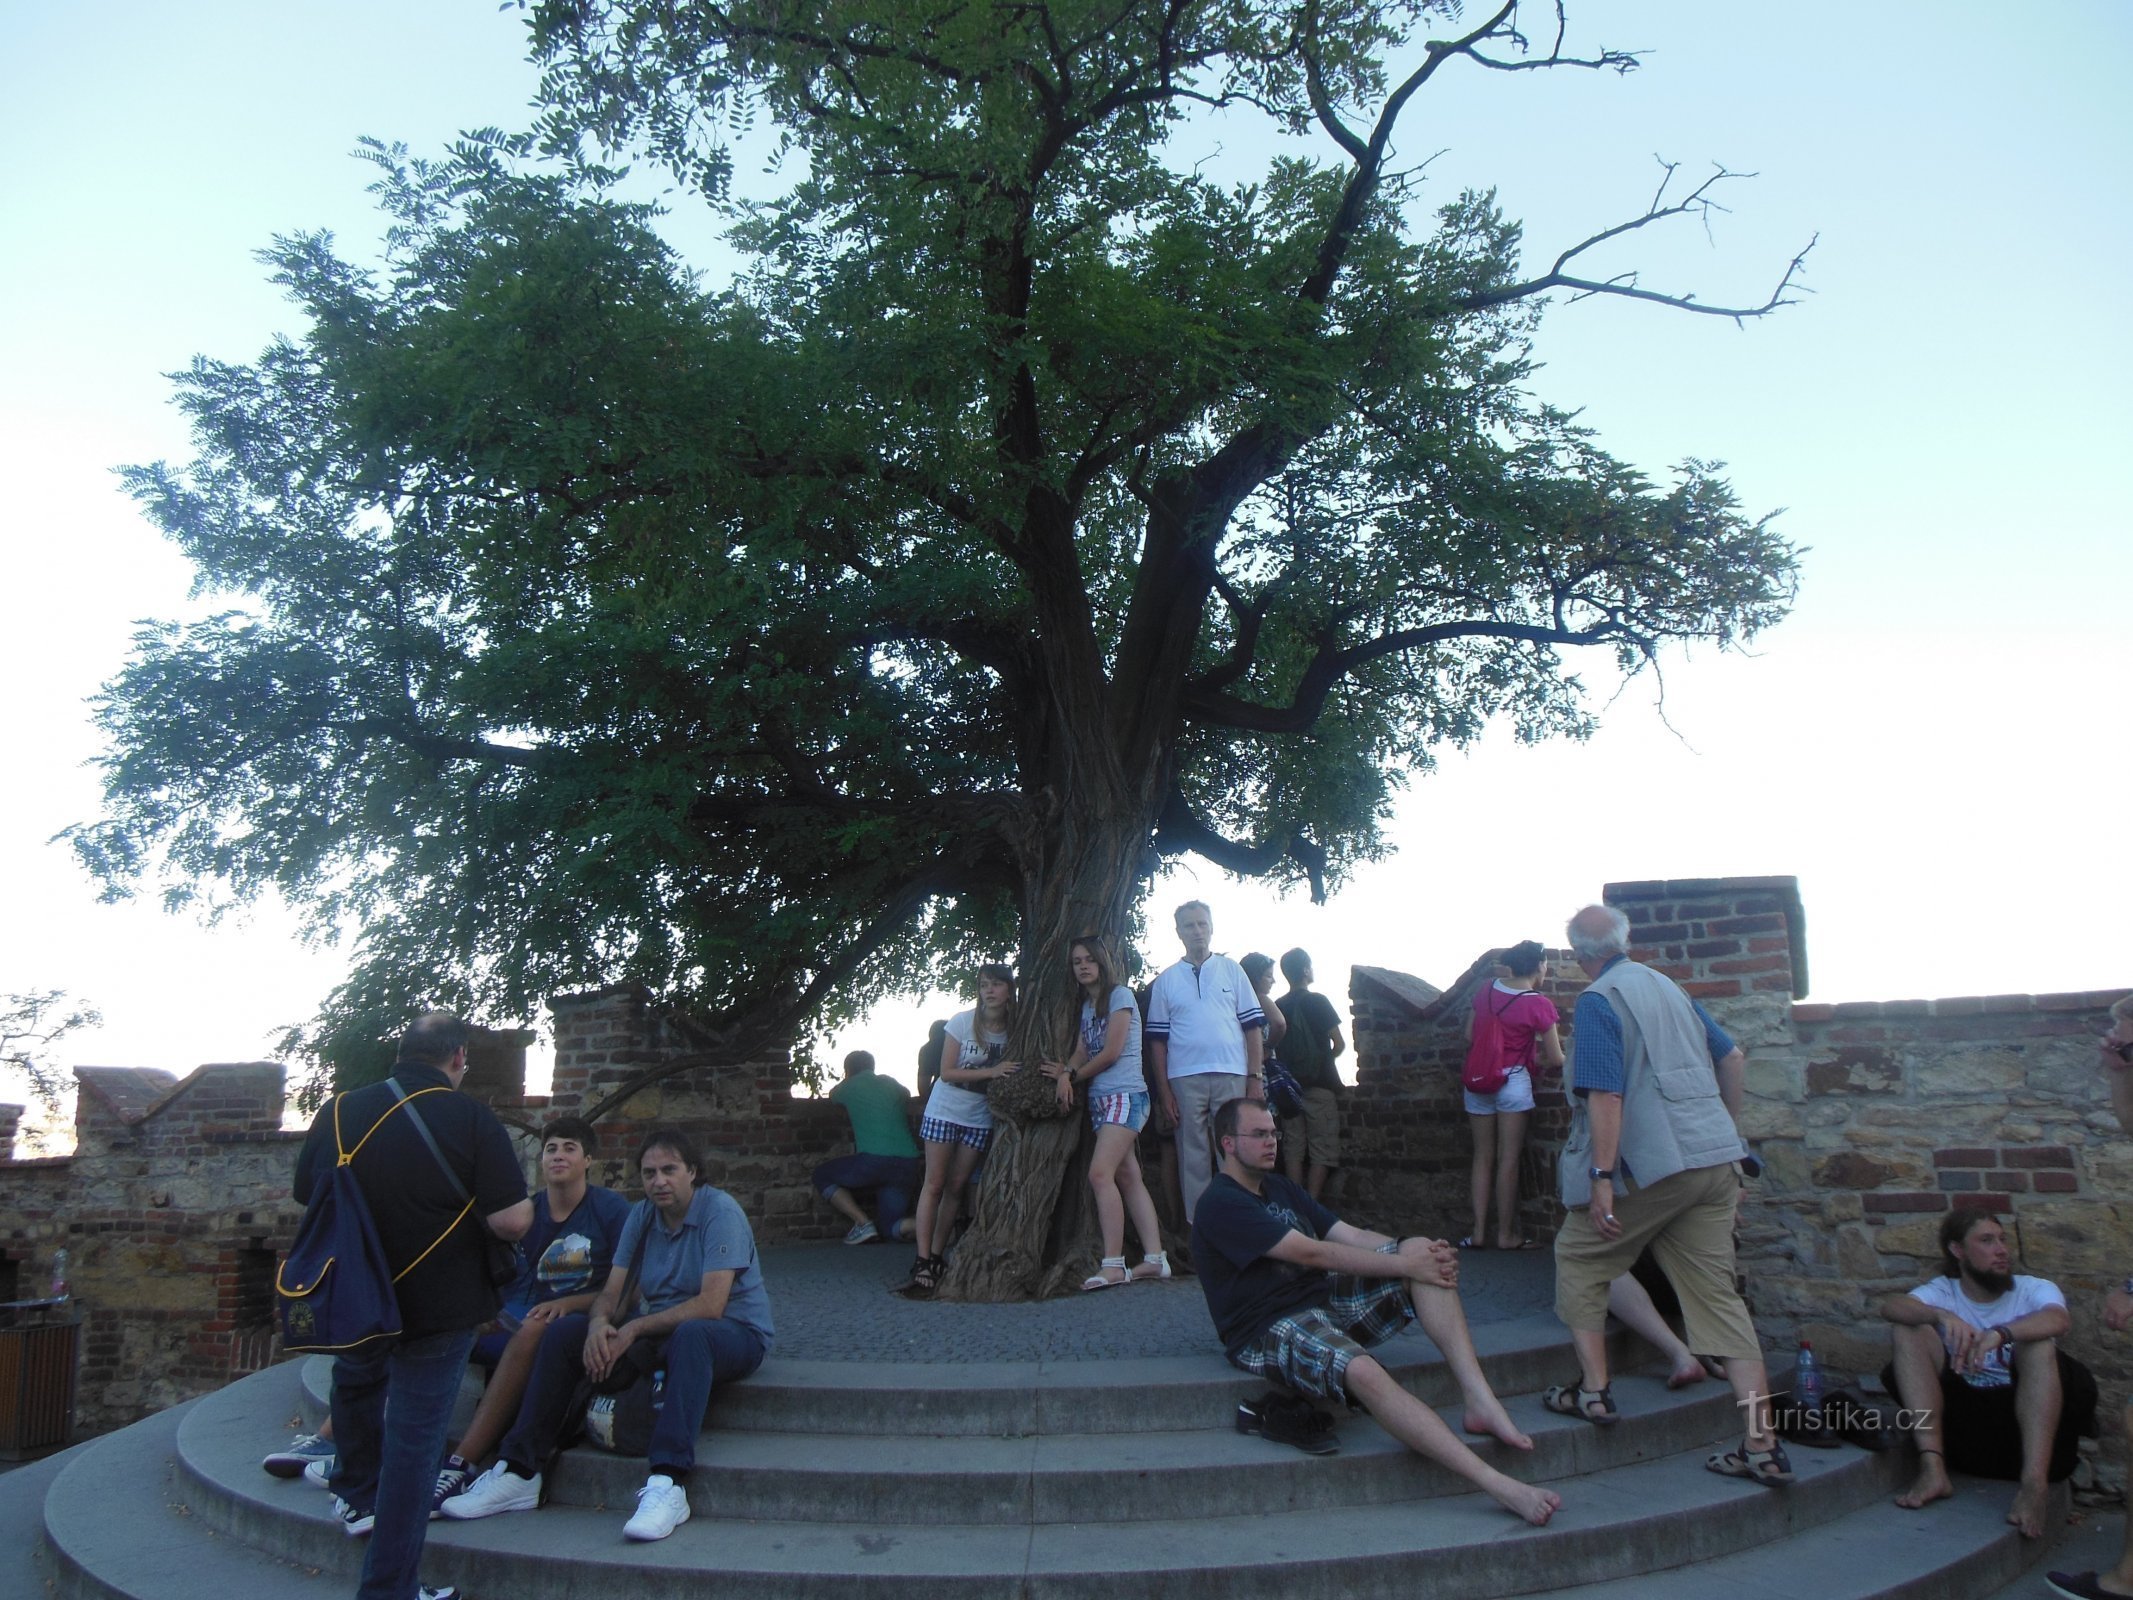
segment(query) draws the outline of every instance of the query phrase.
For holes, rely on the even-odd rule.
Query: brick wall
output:
[[[816,1164],[854,1149],[847,1117],[825,1099],[795,1099],[789,1055],[782,1053],[736,1067],[694,1069],[638,1093],[601,1118],[601,1182],[634,1193],[638,1185],[631,1161],[641,1137],[660,1124],[678,1125],[697,1140],[703,1160],[702,1179],[732,1193],[752,1222],[760,1243],[841,1238],[848,1224],[814,1195],[807,1178]],[[556,1053],[552,1094],[540,1105],[547,1115],[587,1110],[643,1072],[692,1053],[687,1033],[641,988],[627,986],[556,998],[552,1003]]]
[[[1935,1231],[1951,1206],[1985,1205],[2010,1217],[2023,1271],[2058,1281],[2076,1312],[2069,1348],[2099,1371],[2108,1394],[2133,1386],[2133,1342],[2102,1331],[2097,1308],[2103,1291],[2133,1269],[2133,1237],[2121,1205],[2133,1191],[2133,1142],[2112,1116],[2093,1041],[2109,1027],[2108,1006],[2126,991],[1826,1004],[1796,1003],[1807,982],[1804,916],[1795,881],[1786,877],[1611,883],[1602,896],[1632,919],[1633,955],[1682,982],[1743,1047],[1749,1059],[1741,1126],[1767,1170],[1748,1190],[1741,1213],[1741,1265],[1766,1346],[1779,1353],[1805,1333],[1837,1371],[1878,1371],[1888,1349],[1878,1301],[1916,1286],[1936,1270]],[[1461,1021],[1494,961],[1489,951],[1444,991],[1404,974],[1358,966],[1350,980],[1359,1078],[1352,1100],[1342,1212],[1388,1231],[1465,1234],[1471,1144],[1457,1082],[1464,1055]],[[1569,1120],[1557,1075],[1543,1073],[1522,1168],[1521,1219],[1528,1233],[1551,1234],[1562,1213],[1554,1200],[1554,1161]],[[1568,1021],[1584,977],[1563,953],[1552,953],[1550,993]]]

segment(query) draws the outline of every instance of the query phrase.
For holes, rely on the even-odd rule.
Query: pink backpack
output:
[[[1501,1090],[1510,1074],[1499,1016],[1519,997],[1514,996],[1501,1008],[1494,1005],[1492,985],[1476,996],[1471,1042],[1462,1071],[1462,1083],[1466,1090],[1479,1095],[1494,1094]]]

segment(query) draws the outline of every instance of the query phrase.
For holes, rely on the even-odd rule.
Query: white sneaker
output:
[[[337,1469],[337,1455],[310,1461],[301,1471],[304,1481],[321,1490],[330,1489],[332,1473]]]
[[[664,1474],[654,1474],[638,1494],[638,1509],[625,1525],[623,1532],[626,1538],[638,1541],[653,1541],[665,1538],[678,1526],[688,1520],[691,1514],[685,1491]]]
[[[527,1480],[509,1471],[506,1463],[499,1461],[461,1493],[442,1502],[439,1509],[444,1517],[459,1520],[472,1520],[506,1512],[535,1510],[540,1504],[542,1478],[538,1474]]]
[[[461,1593],[456,1586],[449,1585],[441,1586],[418,1586],[418,1600],[462,1600]]]
[[[842,1241],[847,1245],[862,1245],[875,1240],[878,1236],[878,1229],[872,1221],[862,1221],[852,1226]]]

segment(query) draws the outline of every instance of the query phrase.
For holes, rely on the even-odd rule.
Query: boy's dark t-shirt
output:
[[[1314,1239],[1325,1239],[1340,1219],[1301,1188],[1279,1174],[1266,1174],[1258,1197],[1225,1173],[1218,1173],[1197,1204],[1192,1231],[1192,1259],[1218,1333],[1229,1353],[1235,1354],[1282,1317],[1326,1301],[1331,1293],[1331,1275],[1274,1259],[1266,1253],[1292,1229]]]
[[[1277,1002],[1289,1024],[1280,1048],[1280,1059],[1303,1088],[1341,1089],[1342,1085],[1330,1047],[1330,1035],[1342,1025],[1339,1016],[1329,999],[1315,991],[1288,991]]]

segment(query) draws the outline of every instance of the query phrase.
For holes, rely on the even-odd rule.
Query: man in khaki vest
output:
[[[1581,1371],[1579,1381],[1549,1389],[1542,1399],[1550,1410],[1609,1426],[1620,1416],[1609,1386],[1605,1333],[1609,1285],[1649,1246],[1680,1298],[1690,1349],[1721,1358],[1743,1411],[1747,1433],[1740,1447],[1710,1456],[1709,1470],[1774,1486],[1792,1482],[1793,1470],[1772,1429],[1766,1369],[1752,1320],[1736,1288],[1732,1233],[1738,1161],[1747,1153],[1720,1093],[1720,1080],[1741,1072],[1740,1051],[1701,1007],[1664,975],[1628,959],[1629,920],[1614,908],[1594,905],[1577,912],[1567,927],[1572,951],[1591,982],[1576,1004],[1570,1086],[1575,1098],[1572,1129],[1559,1159],[1560,1193],[1569,1213],[1557,1238],[1557,1314],[1570,1328]]]

